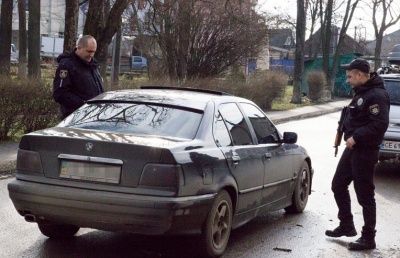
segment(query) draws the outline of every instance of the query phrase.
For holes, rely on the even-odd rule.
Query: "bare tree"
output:
[[[11,66],[10,59],[11,38],[12,28],[12,20],[13,0],[2,0],[1,9],[0,32],[1,37],[0,38],[0,75],[10,76],[10,64]]]
[[[97,39],[97,51],[95,56],[98,60],[100,64],[102,76],[106,79],[106,74],[108,47],[121,24],[121,17],[125,10],[128,5],[132,0],[116,0],[110,9],[111,4],[109,0],[89,0],[89,7],[86,21],[84,29],[84,34],[89,34],[93,36]]]
[[[327,75],[328,86],[332,94],[334,90],[334,86],[335,76],[338,69],[339,62],[341,50],[343,47],[346,34],[351,21],[353,17],[354,12],[360,0],[347,0],[347,4],[345,10],[345,14],[343,18],[342,25],[341,29],[340,30],[339,37],[337,45],[336,50],[333,57],[333,62],[330,73]]]
[[[311,58],[316,58],[316,50],[315,53],[312,52],[314,48],[313,43],[314,43],[314,39],[313,38],[319,15],[319,5],[318,0],[307,0],[306,3],[306,8],[307,12],[305,13],[309,13],[310,26],[309,33],[309,38],[310,46],[308,49],[308,57]]]
[[[296,46],[295,55],[294,70],[293,93],[291,103],[301,103],[301,94],[302,76],[304,68],[304,47],[305,37],[306,19],[306,15],[305,4],[304,0],[297,0],[297,11],[296,34]]]
[[[164,62],[171,80],[193,79],[217,76],[229,70],[232,65],[251,56],[256,56],[261,47],[265,45],[267,30],[263,17],[256,13],[251,2],[238,0],[208,2],[197,0],[186,1],[180,0],[176,1],[171,0],[162,2],[151,1],[153,12],[148,15],[151,27],[148,32],[154,34],[161,51],[161,58]]]
[[[79,11],[79,0],[65,0],[65,7],[66,5],[65,14],[65,26],[64,41],[63,50],[64,52],[69,51],[70,51],[76,46],[77,34],[78,25]]]
[[[18,77],[21,78],[25,78],[27,73],[27,40],[26,19],[26,1],[24,0],[18,0],[18,4],[19,26],[19,47],[18,68]]]
[[[398,0],[372,0],[372,21],[375,35],[376,39],[375,56],[375,70],[381,67],[382,64],[381,53],[383,36],[385,31],[390,27],[396,24],[400,19],[400,5]],[[382,15],[381,19],[382,20],[378,21],[379,15]]]
[[[28,50],[28,76],[33,79],[40,80],[41,76],[40,61],[40,0],[29,0],[28,3],[29,16],[28,21],[28,29],[29,27],[28,34],[29,39]]]

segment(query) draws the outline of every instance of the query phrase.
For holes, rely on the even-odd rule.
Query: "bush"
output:
[[[284,96],[287,83],[287,77],[284,73],[278,72],[264,71],[260,72],[258,71],[248,78],[247,82],[239,80],[231,80],[232,77],[227,77],[230,79],[207,79],[192,81],[187,81],[180,85],[186,87],[201,88],[222,91],[233,95],[249,99],[256,103],[261,108],[265,111],[271,110],[273,101],[283,97]]]
[[[58,121],[59,107],[52,97],[52,85],[49,83],[45,84],[38,81],[21,80],[17,79],[13,80],[6,77],[0,79],[0,91],[2,92],[2,96],[0,99],[0,141],[4,141],[11,140],[15,137],[17,133],[27,133],[52,126]]]
[[[319,100],[321,96],[322,92],[326,87],[326,77],[324,72],[320,71],[312,71],[307,74],[307,81],[309,89],[308,94],[309,97],[311,101],[315,102]]]
[[[0,79],[0,90],[1,94],[0,103],[0,140],[10,140],[17,130],[14,126],[17,122],[17,119],[20,112],[21,107],[21,103],[23,99],[21,95],[22,95],[19,87],[14,87],[14,86],[10,78],[3,75]]]
[[[243,97],[247,98],[253,101],[258,105],[265,111],[271,110],[273,101],[281,98],[284,96],[286,87],[287,86],[288,76],[282,72],[262,71],[262,72],[258,71],[250,77],[246,91]]]
[[[53,97],[52,84],[48,83],[49,84],[38,83],[40,82],[30,83],[24,82],[24,88],[25,100],[21,112],[21,124],[20,128],[26,133],[42,129],[47,128],[54,125],[58,122],[60,114],[60,109],[58,104],[54,101]]]

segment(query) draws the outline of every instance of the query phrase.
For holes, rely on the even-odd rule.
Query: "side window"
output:
[[[251,134],[245,119],[240,111],[238,107],[235,103],[226,103],[228,104],[223,104],[219,106],[219,111],[221,114],[232,137],[233,145],[253,145]]]
[[[279,139],[279,135],[276,128],[265,115],[262,111],[261,111],[255,106],[251,104],[245,103],[240,103],[240,107],[241,106],[245,114],[250,120],[256,134],[257,140],[259,144],[272,143],[276,143]]]
[[[227,128],[224,122],[220,113],[218,113],[218,117],[216,118],[215,127],[215,140],[218,146],[221,147],[231,146],[233,145]]]

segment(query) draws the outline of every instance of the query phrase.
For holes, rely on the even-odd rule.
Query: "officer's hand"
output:
[[[346,142],[346,147],[350,149],[353,149],[353,147],[356,143],[353,138],[354,137],[351,137],[347,139]]]

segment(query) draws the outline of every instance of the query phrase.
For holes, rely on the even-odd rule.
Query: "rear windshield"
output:
[[[386,88],[388,92],[390,99],[392,105],[400,105],[400,81],[385,81]]]
[[[58,125],[60,127],[68,127],[108,131],[122,133],[151,135],[183,138],[192,140],[195,136],[203,114],[186,110],[169,107],[144,104],[120,103],[93,103],[91,104],[86,104],[72,114]]]

